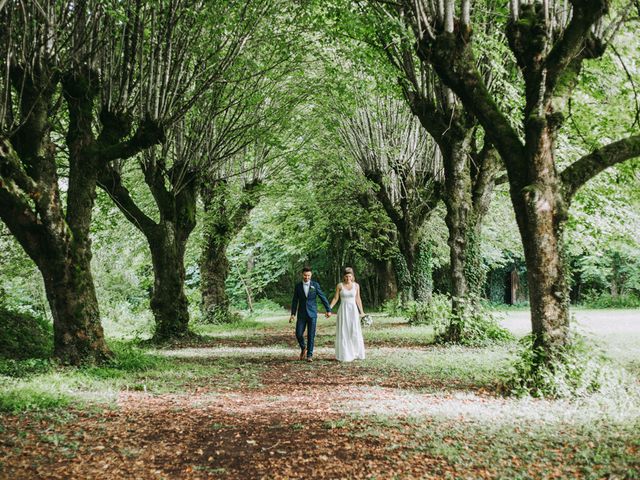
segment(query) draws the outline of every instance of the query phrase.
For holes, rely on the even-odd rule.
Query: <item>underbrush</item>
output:
[[[640,388],[628,372],[612,363],[594,344],[578,333],[573,332],[569,344],[561,350],[550,353],[534,345],[534,335],[530,334],[522,338],[519,342],[520,349],[518,357],[503,380],[502,388],[505,393],[517,396],[526,396],[554,398],[573,398],[599,394],[609,398],[631,398],[640,399]]]
[[[640,299],[637,295],[629,294],[613,296],[611,294],[602,292],[603,293],[594,293],[585,295],[579,307],[590,309],[610,309],[640,308]]]
[[[89,388],[112,390],[116,385],[103,382],[107,380],[121,379],[156,369],[166,368],[169,361],[162,357],[148,353],[128,343],[117,342],[110,345],[114,355],[110,361],[100,366],[72,367],[59,366],[47,359],[0,360],[0,411],[13,412],[28,410],[45,410],[67,406],[72,403],[80,401],[79,392]]]
[[[477,299],[461,300],[463,308],[461,313],[454,315],[451,306],[451,296],[435,293],[429,302],[411,302],[404,308],[397,303],[387,305],[387,312],[398,314],[405,317],[410,325],[428,325],[433,327],[435,335],[435,342],[442,344],[453,343],[466,346],[481,346],[509,341],[513,339],[512,333],[500,326],[493,313]],[[453,340],[450,334],[453,328],[458,331],[457,338]]]
[[[32,312],[14,309],[0,303],[0,358],[19,360],[30,358],[43,359],[50,357],[53,350],[53,329],[51,324],[42,316]]]

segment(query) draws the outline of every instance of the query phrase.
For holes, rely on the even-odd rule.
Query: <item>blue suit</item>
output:
[[[317,298],[319,297],[327,313],[331,311],[330,304],[326,296],[317,282],[311,280],[310,283],[308,296],[305,296],[303,282],[296,283],[294,291],[291,308],[291,315],[296,315],[297,320],[296,325],[296,337],[299,343],[301,350],[305,350],[304,332],[307,328],[307,357],[311,357],[313,353],[316,329],[317,317]]]

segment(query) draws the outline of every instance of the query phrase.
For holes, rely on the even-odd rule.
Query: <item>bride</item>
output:
[[[352,361],[355,359],[365,359],[365,354],[364,343],[359,316],[364,314],[360,293],[360,287],[354,280],[354,273],[352,268],[348,267],[343,270],[343,282],[337,285],[335,295],[330,305],[332,309],[339,299],[341,303],[337,315],[337,327],[335,347],[336,347],[336,358],[340,361]]]

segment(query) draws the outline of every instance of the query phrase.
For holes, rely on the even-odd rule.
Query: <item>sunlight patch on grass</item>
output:
[[[187,348],[171,350],[160,350],[155,352],[156,354],[172,358],[193,359],[236,357],[254,357],[258,356],[265,357],[282,357],[284,358],[292,356],[296,350],[280,346],[258,347],[259,346],[243,347],[228,347],[195,348]]]
[[[389,370],[412,376],[424,376],[435,380],[447,382],[469,384],[479,386],[487,386],[495,383],[498,379],[500,374],[508,368],[514,355],[509,346],[496,346],[488,348],[477,348],[453,346],[447,347],[440,347],[432,346],[425,349],[404,349],[387,347],[368,349],[367,365],[385,371]]]
[[[505,425],[523,422],[540,425],[585,425],[604,420],[613,423],[623,424],[640,420],[640,399],[617,399],[601,396],[594,396],[573,401],[563,400],[545,400],[529,398],[516,399],[479,395],[469,392],[439,393],[422,393],[401,389],[393,389],[378,387],[361,387],[353,400],[345,401],[340,405],[344,412],[352,414],[395,417],[413,417],[481,423],[487,425]]]

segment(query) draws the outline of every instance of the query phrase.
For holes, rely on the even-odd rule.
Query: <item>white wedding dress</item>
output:
[[[365,351],[363,338],[359,316],[359,310],[356,301],[356,295],[359,285],[354,283],[349,291],[341,285],[340,294],[340,306],[337,315],[337,326],[335,346],[336,348],[336,358],[340,361],[352,361],[355,359],[365,359]]]

